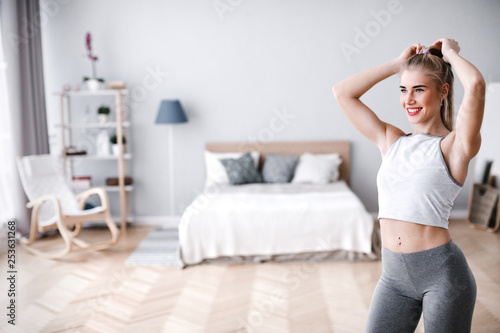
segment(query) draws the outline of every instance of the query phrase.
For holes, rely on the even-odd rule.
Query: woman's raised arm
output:
[[[481,142],[480,130],[484,113],[485,97],[485,82],[483,77],[476,67],[459,55],[460,48],[455,40],[444,38],[433,43],[437,45],[441,44],[441,48],[443,55],[443,59],[451,64],[464,88],[464,96],[458,114],[456,124],[454,145],[454,151],[459,153],[463,159],[469,161],[476,155],[479,150]]]
[[[395,138],[404,134],[401,130],[380,120],[375,113],[360,100],[360,97],[379,82],[399,72],[401,64],[410,57],[420,52],[421,48],[421,44],[413,44],[404,50],[400,56],[388,62],[366,70],[347,78],[334,86],[333,91],[335,97],[339,105],[352,124],[365,136],[370,140],[376,144],[384,154]]]

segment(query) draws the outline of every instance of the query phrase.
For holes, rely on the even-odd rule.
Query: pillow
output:
[[[225,168],[219,159],[236,158],[240,157],[245,153],[239,152],[217,153],[205,151],[205,161],[206,175],[205,188],[217,185],[229,185],[229,179],[227,174]],[[251,155],[255,165],[258,165],[259,157],[259,152],[253,151]]]
[[[252,183],[261,183],[262,179],[256,168],[255,164],[250,153],[246,153],[238,159],[222,159],[221,162],[224,166],[226,170],[229,180],[230,184],[234,185],[238,185]]]
[[[291,181],[293,177],[295,169],[299,160],[299,156],[291,155],[266,154],[266,158],[263,167],[262,171],[262,175],[264,182],[269,183],[287,183]]]
[[[338,154],[317,154],[305,153],[300,156],[299,162],[296,168],[294,177],[291,183],[301,183],[324,184],[338,180],[339,176],[338,168],[342,161]]]

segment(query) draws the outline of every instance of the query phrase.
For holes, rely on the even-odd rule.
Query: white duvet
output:
[[[325,185],[285,184],[255,184],[214,188],[198,196],[186,210],[179,226],[180,260],[184,266],[199,263],[205,259],[214,259],[220,257],[287,254],[341,250],[368,253],[372,252],[372,243],[373,219],[359,199],[343,181]]]

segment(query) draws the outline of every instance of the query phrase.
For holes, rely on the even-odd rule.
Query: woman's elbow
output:
[[[469,91],[476,96],[485,96],[486,88],[486,83],[482,75],[478,75],[471,79],[469,86]]]
[[[343,96],[343,94],[342,87],[338,84],[337,84],[333,86],[332,91],[334,96],[337,100]]]

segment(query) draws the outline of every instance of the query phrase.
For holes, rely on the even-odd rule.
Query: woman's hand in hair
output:
[[[414,55],[419,53],[423,50],[423,46],[419,43],[415,43],[406,48],[401,54],[399,58],[404,62]]]
[[[460,51],[460,47],[458,43],[458,42],[453,39],[446,38],[442,38],[433,43],[435,44],[433,45],[441,45],[441,51],[443,55],[443,60],[447,61],[445,62],[450,62],[449,58],[446,56],[451,52],[455,52],[457,55]]]

